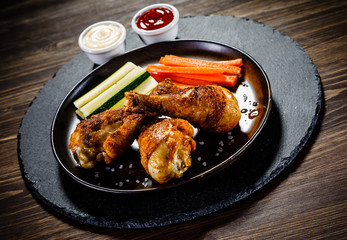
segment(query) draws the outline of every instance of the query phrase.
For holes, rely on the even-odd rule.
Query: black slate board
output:
[[[316,69],[310,58],[296,42],[275,29],[254,21],[228,16],[199,16],[180,19],[178,39],[210,40],[232,45],[250,54],[263,68],[270,79],[273,96],[273,106],[268,122],[250,150],[234,163],[223,171],[206,179],[172,189],[162,191],[132,195],[121,195],[97,191],[78,184],[61,170],[53,155],[50,143],[50,133],[53,117],[59,105],[65,96],[79,80],[95,67],[84,54],[80,54],[61,68],[51,80],[47,82],[33,101],[22,121],[18,136],[18,155],[23,177],[28,187],[39,202],[55,212],[80,222],[102,227],[125,228],[144,228],[162,226],[189,221],[218,211],[248,196],[265,185],[288,166],[307,142],[317,121],[321,106],[322,95],[320,78]],[[127,34],[127,51],[144,45],[133,31],[129,30]]]

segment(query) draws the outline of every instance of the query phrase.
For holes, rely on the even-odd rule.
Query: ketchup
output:
[[[137,18],[136,23],[137,27],[144,30],[154,30],[159,29],[167,25],[171,22],[173,21],[174,17],[173,13],[170,9],[166,8],[154,8],[147,11],[145,12]]]

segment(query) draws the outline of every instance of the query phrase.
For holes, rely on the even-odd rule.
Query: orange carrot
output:
[[[180,89],[183,89],[189,87],[193,87],[197,85],[184,84],[176,82],[175,81],[175,85]]]
[[[242,59],[229,60],[225,61],[217,61],[215,62],[196,59],[190,58],[180,57],[173,55],[166,55],[159,60],[159,64],[162,64],[168,66],[174,66],[195,67],[203,67],[222,68],[224,71],[224,73],[232,74],[236,74],[240,75],[241,74],[241,70],[240,66],[242,65]]]
[[[194,74],[176,73],[168,73],[169,75],[182,77],[189,78],[198,79],[208,81],[224,81],[228,80],[228,78],[232,76],[237,78],[237,75],[219,74]]]
[[[174,82],[177,83],[192,85],[207,85],[212,83],[209,83],[209,82],[196,79],[192,79],[181,77],[169,77],[168,75],[160,73],[151,73],[151,75],[155,80],[159,82],[164,81],[164,80],[169,78],[170,79]]]
[[[191,85],[201,85],[216,84],[216,85],[232,87],[236,84],[238,77],[237,75],[222,75],[222,78],[214,78],[212,77],[216,75],[206,75],[190,74],[158,73],[153,73],[152,71],[151,76],[158,81],[158,82],[163,81],[167,78],[170,78],[172,81]],[[195,75],[201,76],[201,78],[200,78]],[[209,76],[206,79],[205,76]]]
[[[236,59],[221,61],[216,61],[220,64],[225,64],[235,66],[239,66],[239,67],[243,65],[243,61],[242,58],[238,58]]]
[[[151,77],[153,77],[157,82],[161,82],[169,78],[171,80],[173,80],[166,75],[161,73],[150,73]]]
[[[174,79],[177,77],[185,78],[190,79],[194,79],[208,82],[211,84],[217,84],[219,85],[232,87],[235,86],[236,83],[238,79],[238,75],[215,74],[210,74],[206,75],[200,74],[183,74],[169,73],[168,72],[167,77]]]
[[[232,59],[233,60],[213,61],[209,61],[191,58],[181,57],[173,55],[164,55],[166,56],[160,58],[159,63],[165,65],[175,65],[194,66],[198,66],[207,65],[212,66],[216,65],[217,66],[222,64],[223,65],[242,66],[243,64],[242,58]]]
[[[211,74],[222,73],[225,71],[221,68],[201,67],[181,67],[173,66],[153,65],[148,65],[146,70],[151,73],[152,72],[159,72],[164,73],[162,72],[171,73],[180,73],[199,74]]]

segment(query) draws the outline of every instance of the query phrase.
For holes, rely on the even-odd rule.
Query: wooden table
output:
[[[297,41],[311,57],[319,72],[323,86],[324,100],[320,119],[308,143],[291,165],[268,185],[242,201],[217,213],[193,221],[171,226],[152,229],[129,230],[107,229],[88,226],[52,214],[36,201],[26,187],[21,175],[17,153],[17,134],[23,117],[31,102],[49,79],[65,64],[81,52],[77,43],[78,36],[85,27],[95,22],[107,19],[117,20],[129,29],[132,16],[141,8],[156,1],[130,1],[118,0],[86,1],[1,1],[1,36],[0,53],[1,57],[0,78],[0,158],[1,162],[0,181],[0,239],[67,239],[244,239],[341,239],[347,237],[347,158],[346,152],[347,129],[346,30],[347,1],[311,1],[307,0],[289,1],[224,1],[220,0],[170,1],[180,12],[181,16],[214,15],[230,15],[255,20],[275,28]]]

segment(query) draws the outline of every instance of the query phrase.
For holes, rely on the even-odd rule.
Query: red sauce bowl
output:
[[[177,37],[178,29],[179,12],[173,5],[167,4],[159,3],[161,4],[154,4],[146,7],[137,12],[134,16],[132,20],[132,26],[133,30],[137,33],[145,44],[151,44],[156,42],[167,41],[172,41]]]

